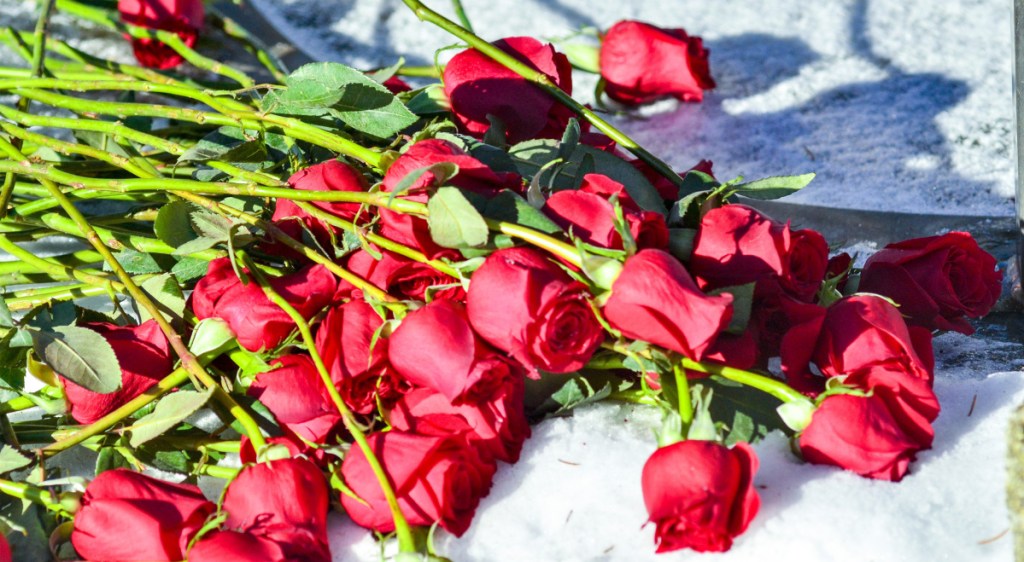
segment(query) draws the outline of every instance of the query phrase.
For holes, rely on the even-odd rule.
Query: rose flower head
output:
[[[901,314],[907,317],[908,323],[930,329],[950,330],[970,335],[974,330],[964,317],[978,318],[988,313],[1000,295],[1002,275],[996,268],[996,259],[980,248],[971,235],[965,232],[951,232],[943,235],[914,239],[888,245],[868,259],[861,274],[859,290],[887,296],[899,304]]]
[[[472,274],[467,301],[468,316],[474,331],[492,345],[508,353],[531,371],[539,369],[555,373],[573,372],[585,365],[604,338],[604,332],[588,302],[589,294],[585,286],[571,277],[542,253],[532,248],[510,248],[497,251],[488,256],[483,265]]]
[[[202,0],[118,0],[118,9],[122,20],[127,24],[176,33],[188,47],[193,47],[202,28],[205,14]],[[135,58],[144,66],[161,69],[169,69],[181,63],[184,59],[167,45],[155,39],[147,38],[131,38]]]
[[[601,75],[606,84],[605,93],[612,99],[623,104],[634,105],[643,104],[667,97],[673,97],[682,101],[700,102],[703,98],[703,91],[713,89],[716,85],[710,74],[708,60],[709,51],[703,47],[702,38],[688,35],[683,29],[667,29],[636,21],[620,21],[607,30],[602,41],[600,56]]]
[[[119,326],[108,323],[89,323],[84,326],[100,333],[112,347],[121,369],[121,387],[112,393],[101,394],[86,389],[71,381],[61,377],[69,414],[79,423],[90,424],[141,394],[173,371],[174,359],[168,340],[154,320],[149,320],[138,326]]]
[[[758,460],[750,446],[743,442],[737,443],[732,449],[711,441],[686,440],[659,449],[647,460],[642,473],[642,487],[644,500],[650,519],[656,526],[655,538],[659,553],[688,548],[701,552],[729,550],[734,538],[744,532],[760,508],[760,500],[753,485],[753,477],[758,467]]]
[[[444,90],[450,102],[454,119],[461,129],[476,137],[482,137],[492,125],[488,115],[498,119],[504,127],[507,141],[512,144],[536,138],[560,138],[570,118],[574,115],[572,111],[519,75],[474,49],[469,49],[454,56],[445,67],[443,76]],[[566,56],[555,51],[553,46],[530,37],[510,37],[494,42],[494,46],[545,75],[556,85],[568,94],[572,93],[571,65]]]

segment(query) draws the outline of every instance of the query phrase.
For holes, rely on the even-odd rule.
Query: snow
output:
[[[804,0],[665,0],[627,3],[616,0],[530,0],[498,3],[466,0],[465,7],[479,34],[491,39],[513,35],[564,36],[582,25],[606,28],[619,19],[641,19],[667,27],[681,27],[705,39],[718,87],[700,104],[661,103],[615,119],[617,124],[680,170],[705,157],[713,160],[719,178],[817,172],[815,183],[788,201],[850,209],[1000,217],[1013,215],[1013,121],[1011,99],[1011,3],[1001,0],[932,1]],[[937,392],[942,405],[933,450],[923,452],[902,483],[870,481],[836,469],[800,464],[780,433],[755,446],[762,465],[755,479],[763,502],[761,512],[731,551],[721,556],[680,552],[656,556],[640,493],[640,470],[655,446],[653,431],[660,419],[654,410],[618,404],[599,404],[536,426],[518,465],[503,465],[469,532],[458,540],[440,533],[439,552],[455,560],[687,560],[701,558],[732,561],[760,560],[1009,560],[1013,552],[1005,501],[1005,431],[1010,412],[1024,400],[1020,345],[981,335],[946,334],[936,339]],[[253,0],[279,28],[315,57],[367,68],[391,64],[401,55],[412,65],[430,64],[433,50],[455,42],[441,31],[417,21],[399,0]],[[363,531],[338,515],[332,516],[331,539],[335,560],[376,560],[379,546]],[[0,22],[31,28],[32,1],[0,0]],[[84,36],[80,40],[112,57],[130,56],[122,46]],[[594,80],[578,79],[577,96],[586,101]],[[434,8],[450,14],[448,2],[433,0]]]

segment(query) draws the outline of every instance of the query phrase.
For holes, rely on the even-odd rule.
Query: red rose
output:
[[[331,377],[344,401],[355,413],[370,414],[376,409],[378,399],[386,406],[394,402],[404,390],[387,361],[389,339],[375,336],[385,320],[365,301],[351,301],[339,307],[332,308],[321,322],[315,337],[315,345],[330,373]]]
[[[621,103],[632,105],[647,103],[670,96],[682,101],[700,102],[703,98],[703,91],[715,88],[715,83],[710,74],[708,63],[708,50],[703,47],[701,38],[690,36],[682,29],[665,29],[635,21],[620,21],[611,27],[604,36],[600,52],[601,77],[606,81],[605,91],[610,98]]]
[[[454,405],[444,396],[429,389],[414,389],[401,398],[390,413],[390,422],[395,429],[425,435],[443,436],[457,434],[463,434],[485,459],[493,459],[514,463],[518,461],[523,444],[531,432],[524,410],[524,381],[518,377],[511,377],[506,379],[492,396],[474,403]]]
[[[154,320],[149,320],[138,326],[119,326],[108,323],[89,323],[82,326],[100,333],[112,347],[121,369],[121,388],[112,393],[102,394],[88,390],[69,380],[62,377],[68,412],[78,423],[90,424],[139,395],[172,372],[175,359],[171,352],[168,340]]]
[[[198,282],[191,297],[192,306],[197,318],[218,317],[226,321],[236,336],[241,346],[251,351],[272,349],[282,342],[295,328],[295,324],[284,310],[267,298],[263,290],[253,281],[244,284],[236,277],[228,257],[211,260],[207,275]],[[333,275],[322,264],[304,268],[294,273],[269,279],[270,286],[308,320],[331,302],[337,285]]]
[[[611,249],[623,249],[623,241],[615,226],[615,208],[609,200],[613,195],[617,198],[630,233],[640,248],[666,248],[669,235],[664,216],[656,212],[642,210],[627,193],[623,185],[601,174],[586,174],[579,190],[565,190],[554,193],[545,203],[542,211],[560,226],[585,243]]]
[[[444,183],[486,196],[493,196],[503,189],[509,189],[518,192],[522,191],[522,181],[519,175],[509,172],[496,172],[482,162],[466,153],[453,143],[442,139],[425,139],[413,144],[397,159],[389,167],[382,181],[381,190],[391,192],[412,172],[439,163],[452,163],[458,166],[457,174]],[[428,187],[440,187],[439,178],[432,172],[426,171],[402,193],[412,195],[425,193]]]
[[[139,560],[164,561],[183,561],[190,540],[216,510],[215,504],[207,500],[196,486],[166,482],[126,469],[114,469],[102,473],[89,484],[81,500],[81,507],[75,516],[71,541],[78,554],[86,560],[100,560],[110,562],[123,562]]]
[[[438,300],[408,314],[390,337],[388,349],[388,360],[403,378],[414,385],[429,388],[442,394],[453,403],[475,403],[488,398],[513,372],[512,366],[476,336],[469,323],[465,308],[462,304],[444,300]]]
[[[419,435],[393,430],[368,436],[371,450],[380,461],[396,493],[400,509],[411,526],[429,526],[436,523],[456,536],[460,536],[467,530],[481,498],[489,492],[495,468],[493,462],[482,460],[474,448],[469,447],[461,437]],[[386,533],[394,530],[394,523],[380,486],[371,470],[361,449],[353,446],[344,459],[341,473],[347,485],[362,501],[342,493],[340,502],[354,522],[363,527]]]
[[[188,562],[222,562],[226,561],[239,562],[292,562],[296,559],[287,557],[281,546],[275,541],[248,533],[232,531],[214,531],[203,536],[190,550],[188,554]]]
[[[909,240],[889,245],[869,258],[861,274],[859,291],[877,293],[891,298],[900,305],[900,310],[910,324],[922,326],[929,329],[952,330],[967,334],[973,333],[973,329],[964,317],[977,318],[988,313],[1000,295],[1002,275],[996,268],[996,259],[980,248],[970,234],[965,232],[951,232],[943,235]]]
[[[427,291],[432,289],[431,294],[432,298],[464,302],[467,294],[458,280],[438,271],[429,265],[409,259],[394,253],[377,249],[380,253],[380,260],[364,250],[358,250],[349,256],[346,267],[349,271],[394,296],[417,301],[426,301]],[[362,298],[362,292],[343,280],[339,284],[339,296],[346,298]]]
[[[715,442],[690,440],[675,443],[657,450],[647,461],[642,472],[642,485],[644,500],[651,521],[656,524],[656,540],[659,553],[689,547],[700,552],[729,550],[734,538],[744,532],[760,508],[760,500],[753,486],[753,476],[758,467],[758,461],[752,449],[745,443],[739,442],[731,450]]]
[[[118,0],[118,8],[122,21],[132,25],[173,32],[177,34],[188,47],[193,46],[203,25],[204,15],[202,0]],[[131,40],[136,59],[144,66],[161,69],[168,69],[181,63],[184,59],[167,45],[154,39],[145,38]]]
[[[498,118],[505,127],[507,141],[512,144],[536,138],[560,138],[573,113],[548,94],[517,74],[472,48],[455,55],[446,66],[443,74],[444,90],[450,102],[454,119],[461,129],[480,138],[491,126],[488,115]],[[550,45],[529,37],[510,37],[492,43],[498,48],[545,75],[556,85],[568,94],[572,93],[571,65],[565,55],[559,53]]]
[[[511,189],[518,192],[522,192],[522,179],[515,173],[496,173],[487,166],[452,143],[441,139],[427,139],[414,144],[389,167],[382,181],[381,190],[388,192],[395,190],[411,172],[440,163],[449,162],[458,165],[458,173],[444,183],[485,196],[493,196],[503,189]],[[443,256],[458,256],[457,252],[442,247],[433,242],[426,219],[401,213],[382,207],[379,211],[381,219],[381,234],[397,242],[418,249],[432,259]],[[440,187],[440,178],[432,172],[425,172],[403,192],[403,198],[426,203],[429,189]]]
[[[714,288],[734,286],[757,282],[758,296],[772,294],[780,290],[797,299],[808,302],[813,300],[824,278],[828,263],[828,245],[820,234],[811,230],[792,231],[788,224],[779,223],[747,206],[730,204],[708,211],[704,216],[694,242],[690,265],[692,274]]]
[[[831,395],[825,398],[813,415],[810,423],[799,436],[800,449],[805,460],[812,463],[833,465],[847,469],[869,478],[894,481],[901,480],[918,451],[931,447],[933,432],[928,422],[913,409],[904,409],[884,397],[885,391],[869,396],[859,396],[848,394]]]
[[[5,535],[0,532],[0,562],[12,562],[12,558],[11,549]]]
[[[664,251],[650,249],[641,251],[626,260],[624,267],[612,287],[612,293],[604,305],[603,313],[610,325],[629,338],[644,340],[677,352],[699,361],[718,336],[729,324],[732,314],[732,297],[729,293],[713,296],[702,293],[680,262]]]
[[[823,390],[824,379],[812,374],[809,364],[813,362],[825,377],[842,376],[880,365],[900,371],[931,384],[934,367],[930,333],[921,328],[914,327],[908,328],[896,308],[887,301],[874,295],[859,294],[844,298],[815,314],[806,315],[803,322],[792,327],[783,338],[781,346],[782,369],[791,385],[805,392],[814,394]]]
[[[282,427],[306,440],[321,444],[341,424],[341,417],[321,379],[311,358],[305,355],[285,355],[274,361],[274,370],[259,373],[247,393],[261,402],[271,412]]]
[[[604,338],[604,333],[588,302],[589,295],[585,286],[574,280],[537,250],[526,248],[511,248],[493,252],[472,276],[467,301],[468,316],[474,330],[492,345],[508,353],[534,373],[538,369],[556,373],[572,372],[584,366]]]
[[[276,542],[291,560],[331,560],[327,537],[327,515],[329,507],[329,490],[323,474],[312,462],[299,458],[288,458],[245,466],[227,488],[221,508],[227,515],[224,525],[225,529],[239,531]]]

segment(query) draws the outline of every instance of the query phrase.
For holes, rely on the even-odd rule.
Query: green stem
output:
[[[59,501],[52,492],[26,483],[0,479],[0,492],[10,496],[29,501],[42,506],[50,511],[61,515],[70,516],[72,515]]]
[[[808,401],[807,397],[783,382],[767,376],[729,366],[710,363],[702,363],[686,358],[682,358],[682,365],[685,369],[711,375],[715,375],[762,391],[775,397],[785,403]]]
[[[678,186],[682,186],[682,179],[672,168],[645,149],[630,137],[609,123],[556,85],[546,74],[519,60],[484,40],[470,31],[431,9],[418,0],[402,0],[419,19],[437,26],[470,45],[473,48],[518,74],[549,94],[617,143],[621,147],[632,153],[674,184]]]
[[[37,405],[29,399],[23,396],[19,396],[0,404],[0,413],[4,414],[14,412],[30,409]]]
[[[684,437],[687,434],[693,419],[693,410],[690,396],[688,380],[684,369],[681,364],[674,364],[673,370],[676,386],[678,402],[678,410],[682,424],[681,433]]]
[[[70,267],[38,256],[16,245],[8,239],[6,235],[0,234],[0,249],[37,269],[59,279],[74,279],[89,284],[101,287],[105,290],[123,291],[124,287],[121,283],[102,276],[95,275],[74,267]]]
[[[287,72],[285,64],[258,38],[252,34],[239,23],[223,14],[216,6],[210,6],[208,14],[208,18],[213,24],[221,29],[224,33],[240,42],[244,48],[256,57],[278,82],[283,82]]]
[[[364,238],[369,242],[383,249],[427,265],[440,272],[456,278],[460,277],[458,270],[442,261],[429,259],[420,251],[398,243],[370,231],[364,231],[359,226],[352,222],[344,220],[321,209],[307,202],[297,201],[298,206],[313,217],[333,226],[349,231]]]
[[[125,291],[153,317],[166,337],[188,373],[205,386],[213,391],[215,399],[227,409],[243,427],[257,449],[266,444],[256,422],[249,413],[236,403],[232,397],[214,380],[191,352],[151,298],[139,288],[132,278],[124,269],[93,227],[84,216],[53,182],[41,177],[40,182],[74,222],[81,233],[92,246],[99,252],[123,285]],[[0,139],[0,147],[10,154],[19,152],[5,140]],[[24,162],[24,156],[19,160]]]
[[[380,153],[363,147],[350,140],[331,133],[297,119],[273,114],[257,113],[252,111],[221,108],[221,113],[209,112],[186,108],[152,104],[109,102],[93,100],[85,100],[42,90],[17,88],[11,91],[18,95],[88,116],[103,114],[122,117],[133,116],[160,117],[197,123],[257,130],[265,128],[277,133],[315,144],[341,154],[355,158],[373,167],[379,167]]]
[[[195,466],[194,473],[212,477],[223,480],[230,480],[235,478],[240,470],[240,468],[216,465],[207,463]]]
[[[374,453],[365,435],[352,412],[345,403],[333,381],[327,368],[318,352],[310,327],[301,314],[273,289],[267,280],[250,261],[244,252],[238,252],[239,260],[248,268],[253,279],[263,290],[267,297],[289,315],[295,323],[326,389],[341,416],[346,428],[351,434],[367,460],[381,487],[393,518],[401,552],[417,552],[416,544],[410,527],[399,507],[396,495],[386,472]]]

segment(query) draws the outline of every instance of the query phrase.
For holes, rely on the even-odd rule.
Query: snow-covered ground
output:
[[[619,0],[464,0],[477,32],[490,39],[515,35],[559,37],[583,25],[605,28],[620,19],[641,19],[667,27],[680,27],[705,38],[718,87],[700,104],[661,103],[618,121],[629,133],[679,169],[710,157],[720,178],[818,172],[816,182],[789,201],[851,209],[1004,217],[1013,215],[1013,123],[1011,99],[1011,3],[1004,0],[817,0],[670,0],[623,2]],[[802,465],[789,453],[787,441],[778,433],[755,447],[762,465],[755,479],[763,501],[762,511],[727,555],[699,555],[688,552],[654,556],[653,528],[647,525],[639,486],[641,466],[654,448],[655,411],[606,403],[537,426],[518,465],[502,467],[469,532],[460,539],[443,538],[439,550],[454,560],[518,561],[723,559],[728,560],[923,560],[979,561],[1012,559],[1012,540],[1004,504],[1004,430],[1010,411],[1024,400],[1021,346],[986,335],[946,334],[936,339],[937,392],[944,410],[936,423],[935,448],[922,454],[901,484],[871,481],[830,468]],[[314,57],[365,67],[388,65],[402,55],[411,64],[430,64],[433,50],[454,42],[442,32],[416,20],[398,0],[250,0]],[[336,515],[331,537],[335,560],[374,560],[379,550],[366,534]],[[30,27],[32,0],[0,0],[0,23]],[[130,56],[124,47],[83,39],[110,55]],[[577,92],[586,101],[592,81],[580,76]],[[434,8],[450,14],[448,1],[434,0]]]

